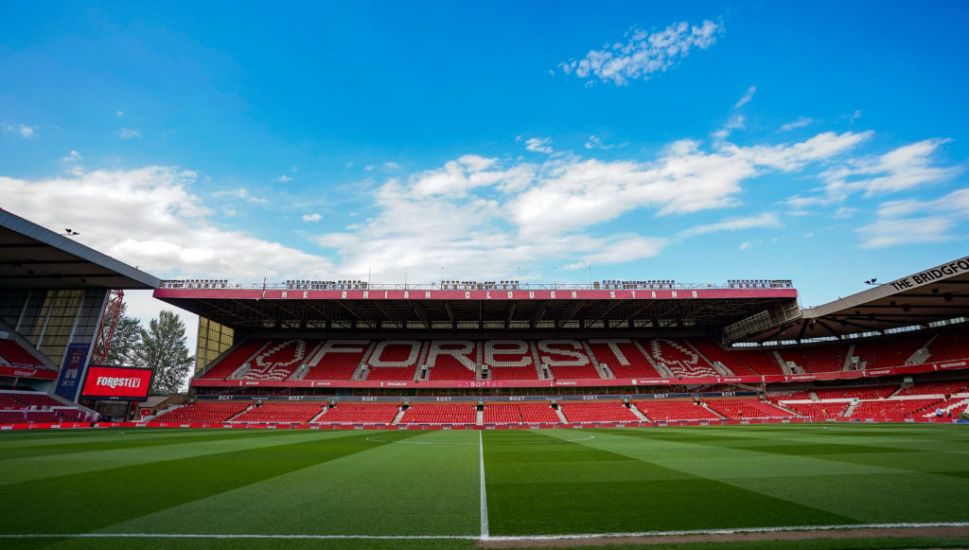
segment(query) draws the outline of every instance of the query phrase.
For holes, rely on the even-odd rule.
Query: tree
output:
[[[126,304],[122,304],[121,316],[118,320],[111,342],[107,361],[108,365],[131,366],[136,366],[138,361],[137,352],[141,345],[141,338],[142,328],[139,320],[126,314]]]
[[[141,345],[136,353],[138,366],[146,367],[152,369],[154,375],[151,392],[155,394],[163,394],[176,393],[181,390],[195,360],[188,351],[184,322],[172,311],[162,310],[157,318],[150,321],[148,329],[141,329]]]

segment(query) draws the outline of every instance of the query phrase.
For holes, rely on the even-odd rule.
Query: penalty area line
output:
[[[879,529],[969,528],[969,522],[906,522],[902,523],[889,523],[756,527],[683,530],[598,533],[494,536],[484,533],[480,536],[476,535],[376,535],[354,534],[238,534],[174,533],[117,533],[103,532],[81,533],[42,533],[0,534],[0,539],[55,539],[59,538],[78,539],[238,539],[302,540],[461,540],[495,542],[517,542],[622,538],[637,538],[687,536],[763,534],[793,532],[816,532]]]

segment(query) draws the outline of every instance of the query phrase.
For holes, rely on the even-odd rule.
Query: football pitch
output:
[[[7,548],[372,548],[585,547],[607,542],[681,548],[857,548],[969,546],[969,429],[959,425],[763,425],[677,428],[511,431],[111,430],[0,433],[0,546]],[[782,536],[792,539],[770,543],[757,539]],[[877,532],[846,530],[876,526]],[[904,530],[910,524],[923,524],[918,531]]]

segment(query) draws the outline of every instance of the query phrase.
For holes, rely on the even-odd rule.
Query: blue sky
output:
[[[163,277],[225,277],[239,281],[357,278],[388,282],[430,281],[444,278],[581,282],[612,278],[718,282],[731,278],[792,278],[806,306],[858,291],[870,276],[884,281],[967,254],[969,211],[967,176],[969,113],[969,7],[959,2],[896,2],[488,3],[200,4],[0,2],[0,206],[54,228],[75,227],[82,241]]]

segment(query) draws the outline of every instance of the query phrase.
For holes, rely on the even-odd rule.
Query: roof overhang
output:
[[[969,315],[969,256],[967,256],[857,293],[814,308],[805,308],[797,318],[788,323],[764,330],[747,339],[758,341],[797,340],[841,336],[847,334],[880,331],[907,326],[922,325]]]
[[[4,210],[0,208],[0,288],[29,289],[79,289],[94,288],[117,289],[151,289],[160,285],[159,279],[77,242]]]
[[[796,302],[797,292],[794,288],[759,289],[597,290],[564,288],[532,290],[293,290],[158,288],[153,295],[158,299],[234,328],[298,327],[301,321],[329,322],[332,326],[374,328],[380,323],[407,323],[430,329],[436,323],[467,323],[504,322],[511,326],[518,322],[554,322],[560,325],[577,322],[601,321],[604,328],[629,326],[639,320],[654,321],[653,326],[715,327],[749,316],[778,304]]]

